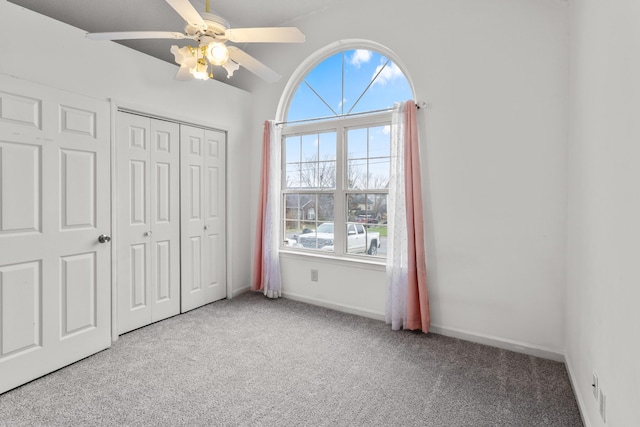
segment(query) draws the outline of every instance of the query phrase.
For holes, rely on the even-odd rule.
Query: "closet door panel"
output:
[[[202,243],[202,237],[204,224],[203,217],[203,198],[202,149],[204,142],[204,131],[199,128],[181,125],[181,204],[182,228],[181,226],[182,268],[181,311],[184,312],[203,305],[204,301],[204,293],[202,285],[203,268],[202,263],[203,248]]]
[[[204,227],[207,244],[206,256],[208,267],[206,271],[205,298],[208,302],[226,298],[226,292],[225,219],[225,161],[226,133],[219,131],[205,130],[205,139],[204,166],[206,171],[205,188],[205,203],[206,209],[204,221]]]
[[[118,153],[118,250],[118,333],[124,333],[179,313],[180,307],[180,271],[179,154],[179,124],[127,113],[119,112],[117,117]]]
[[[118,203],[117,234],[115,241],[117,248],[117,272],[118,306],[117,316],[118,333],[121,334],[145,325],[151,322],[151,290],[149,286],[149,279],[151,271],[151,252],[147,233],[150,229],[150,154],[150,122],[148,118],[120,112],[117,116],[117,181]]]
[[[182,209],[182,311],[186,311],[226,297],[226,262],[225,203],[225,156],[226,136],[224,132],[203,129],[182,125],[181,129]]]
[[[152,289],[152,314],[151,321],[155,322],[180,313],[180,278],[179,265],[180,261],[179,174],[179,124],[151,119],[151,166],[153,171],[150,186],[151,216],[150,240],[152,261],[151,279]]]

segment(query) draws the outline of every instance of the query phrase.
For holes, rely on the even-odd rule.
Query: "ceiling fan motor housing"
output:
[[[185,33],[191,36],[208,36],[214,39],[221,39],[226,40],[225,32],[230,27],[229,23],[223,18],[213,14],[207,13],[202,13],[202,17],[206,25],[206,29],[203,30],[196,26],[188,23],[185,28]]]

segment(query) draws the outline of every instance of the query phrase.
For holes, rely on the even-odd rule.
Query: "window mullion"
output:
[[[346,155],[344,127],[340,124],[336,130],[336,186],[334,200],[334,250],[337,255],[342,255],[346,254],[346,230],[345,201],[346,203],[345,188],[346,185],[345,181]]]

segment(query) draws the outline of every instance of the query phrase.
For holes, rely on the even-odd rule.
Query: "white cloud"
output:
[[[356,67],[360,67],[361,64],[369,62],[372,56],[372,52],[368,50],[358,49],[356,49],[351,59],[350,63]]]
[[[385,135],[389,135],[390,133],[390,125],[385,125],[382,131],[383,134]]]
[[[347,98],[343,98],[341,102],[339,103],[338,108],[339,110],[342,109],[343,105],[347,102]]]
[[[380,71],[384,65],[384,64],[379,65],[374,72],[372,76],[372,80],[380,72],[375,81],[374,80],[373,85],[378,84],[384,85],[393,80],[403,77],[403,73],[395,63],[389,62],[385,68],[381,72]]]

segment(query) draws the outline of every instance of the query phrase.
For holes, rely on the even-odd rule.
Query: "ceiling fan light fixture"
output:
[[[224,65],[229,59],[230,54],[228,49],[224,43],[216,42],[212,42],[208,45],[206,53],[207,58],[211,64],[215,65],[220,66]]]
[[[209,77],[208,69],[207,71],[208,66],[207,62],[202,58],[200,58],[197,62],[195,66],[195,67],[190,70],[191,73],[195,79],[203,80],[207,80],[211,77]]]
[[[240,65],[232,60],[226,62],[223,66],[223,67],[227,72],[227,78],[231,78],[234,72],[238,70],[240,66]]]

